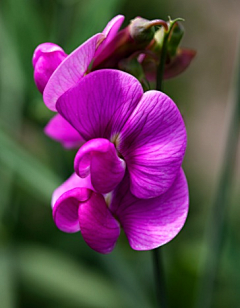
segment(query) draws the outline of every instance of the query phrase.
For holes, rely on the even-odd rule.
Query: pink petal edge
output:
[[[76,49],[59,65],[50,78],[44,90],[43,94],[43,98],[44,102],[49,109],[56,112],[56,103],[59,97],[78,82],[85,73],[88,67],[94,56],[95,52],[98,47],[100,43],[104,38],[104,34],[98,33],[89,39],[84,43]]]

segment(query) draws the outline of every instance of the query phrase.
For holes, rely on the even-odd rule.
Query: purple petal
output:
[[[183,160],[186,147],[186,132],[184,123],[180,113],[176,105],[168,96],[161,92],[157,91],[147,91],[143,96],[140,102],[125,125],[116,143],[118,152],[123,156],[130,174],[130,181],[131,191],[137,198],[152,198],[160,195],[168,190],[175,179]]]
[[[99,139],[94,139],[87,142],[81,147],[76,155],[74,163],[74,167],[75,171],[79,176],[84,178],[90,173],[91,178],[91,182],[93,186],[96,191],[104,194],[109,192],[113,190],[120,182],[123,178],[125,173],[125,163],[122,159],[118,157],[115,147],[111,142],[106,139],[97,138]]]
[[[40,57],[44,55],[53,53],[58,52],[65,56],[67,56],[67,55],[61,47],[53,43],[41,43],[43,44],[38,45],[36,49],[34,50],[32,62],[34,69],[35,67],[35,66]]]
[[[78,232],[80,229],[78,217],[78,210],[81,203],[87,201],[91,197],[92,191],[86,188],[76,188],[67,191],[58,198],[54,205],[53,210],[53,218],[56,225],[60,230],[69,233]]]
[[[49,79],[53,73],[59,65],[67,56],[67,55],[63,50],[61,47],[52,43],[43,43],[38,46],[35,50],[33,56],[34,76],[34,80],[38,89],[42,94],[43,92],[45,87]]]
[[[122,15],[117,15],[111,20],[109,22],[102,32],[105,36],[106,38],[100,45],[96,52],[95,57],[96,58],[99,54],[112,40],[116,35],[122,24],[124,20],[124,16]]]
[[[60,97],[57,102],[56,106],[59,113],[74,127],[78,130],[82,137],[86,140],[97,138],[104,138],[109,139],[114,142],[114,140],[131,114],[138,103],[143,93],[141,85],[136,78],[126,73],[116,70],[99,70],[91,73],[86,76],[74,87]]]
[[[164,194],[155,198],[145,200],[137,198],[130,193],[128,186],[128,180],[125,178],[118,187],[112,202],[110,209],[115,217],[117,217],[121,225],[125,232],[131,247],[136,250],[147,250],[156,248],[170,241],[177,235],[184,225],[187,215],[189,202],[187,182],[183,171],[181,169],[170,189]]]
[[[43,98],[46,105],[50,110],[56,111],[56,107],[55,107],[57,99],[65,92],[77,83],[85,73],[88,67],[94,56],[96,50],[100,43],[104,38],[104,34],[100,33],[95,35],[88,40],[71,53],[58,67],[54,72],[48,82],[46,86],[43,94]]]
[[[102,195],[93,192],[90,199],[80,205],[78,213],[79,217],[79,222],[81,230],[82,235],[87,244],[93,249],[98,252],[106,254],[112,251],[119,236],[120,232],[120,226],[118,222],[112,215],[108,208],[106,203]]]
[[[84,178],[84,179],[79,177],[74,173],[61,185],[53,192],[51,204],[52,204],[52,208],[54,207],[56,202],[58,198],[66,192],[75,188],[87,188],[93,190],[92,183],[91,185],[91,180],[89,176]]]
[[[85,141],[81,136],[78,131],[77,131],[59,114],[57,114],[49,121],[44,130],[45,134],[47,135],[51,138],[61,143],[66,148],[79,148]]]

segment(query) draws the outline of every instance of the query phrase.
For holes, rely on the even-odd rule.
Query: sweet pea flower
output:
[[[43,93],[47,83],[53,73],[64,60],[66,60],[57,73],[59,79],[68,79],[68,86],[65,83],[64,92],[71,82],[75,83],[74,78],[80,79],[86,72],[89,65],[94,58],[98,56],[101,52],[115,36],[119,29],[124,19],[123,15],[117,15],[107,24],[102,33],[96,34],[76,49],[68,56],[61,47],[53,43],[42,43],[35,49],[32,61],[34,69],[34,80],[40,92]],[[49,88],[44,95],[44,98],[46,95],[47,107],[49,103],[48,101],[49,91],[51,92],[51,83]],[[74,68],[70,65],[74,63]]]
[[[98,252],[106,254],[112,252],[120,233],[120,229],[123,229],[128,239],[130,246],[135,250],[148,250],[156,248],[172,240],[179,232],[183,226],[187,217],[189,200],[188,199],[188,188],[185,176],[181,168],[180,168],[174,181],[168,191],[160,196],[146,200],[137,198],[129,191],[129,177],[127,173],[124,179],[113,192],[105,196],[95,191],[91,184],[89,176],[83,179],[74,174],[54,192],[52,199],[53,217],[55,223],[58,228],[64,232],[71,233],[80,231],[86,243],[93,249]]]
[[[118,64],[121,59],[129,57],[133,53],[146,48],[153,38],[155,33],[154,26],[159,26],[168,27],[166,22],[158,19],[150,21],[139,17],[133,19],[127,27],[119,31],[124,19],[123,15],[118,15],[110,21],[102,32],[93,36],[73,51],[70,55],[66,55],[59,46],[51,43],[45,43],[38,46],[34,52],[33,58],[34,74],[35,82],[40,90],[44,89],[43,94],[43,99],[47,107],[52,111],[56,111],[55,105],[58,98],[66,91],[76,84],[84,76],[91,71],[106,68],[118,68]]]
[[[123,15],[116,15],[107,25],[102,32],[95,35],[80,46],[69,55],[67,55],[61,47],[52,43],[44,43],[39,45],[35,50],[33,56],[34,80],[38,89],[43,95],[44,101],[48,108],[56,112],[55,105],[57,98],[74,85],[85,75],[90,64],[112,40],[116,35],[124,19]],[[46,134],[51,138],[62,143],[65,148],[77,148],[85,141],[76,130],[60,115],[56,114],[48,123],[44,130]]]
[[[144,93],[141,84],[135,77],[122,71],[105,69],[93,72],[85,76],[74,86],[58,98],[56,108],[60,115],[75,128],[86,142],[81,146],[76,155],[74,163],[75,173],[82,178],[89,176],[94,190],[98,193],[105,194],[114,190],[128,172],[129,173],[130,191],[135,197],[147,199],[157,197],[164,193],[173,185],[182,163],[186,147],[186,131],[182,117],[175,103],[164,93],[157,91],[149,91]]]

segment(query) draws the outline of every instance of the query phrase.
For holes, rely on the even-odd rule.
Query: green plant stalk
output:
[[[158,248],[153,250],[152,249],[153,266],[155,283],[156,293],[156,295],[158,307],[163,308],[167,308],[167,303],[166,288],[164,270],[162,256],[162,254],[160,248]]]
[[[165,33],[162,48],[159,65],[157,69],[157,75],[156,86],[156,90],[162,91],[163,85],[163,80],[165,64],[166,60],[167,52],[167,42],[169,35],[169,33],[170,31],[166,32]]]
[[[224,232],[227,220],[227,207],[231,198],[232,186],[239,136],[240,122],[240,45],[239,43],[238,56],[236,66],[236,72],[234,88],[235,92],[235,96],[232,101],[231,112],[229,119],[229,123],[224,155],[219,176],[218,184],[216,188],[215,195],[212,206],[212,211],[209,223],[207,237],[208,235],[207,251],[206,258],[204,262],[203,274],[200,280],[196,302],[196,308],[211,308],[214,286],[217,275],[220,260],[221,252],[224,236]]]

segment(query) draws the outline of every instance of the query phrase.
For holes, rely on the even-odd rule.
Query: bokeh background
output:
[[[232,83],[239,28],[240,2],[233,0],[208,0],[196,1],[184,0],[152,1],[136,0],[1,0],[0,11],[0,307],[5,308],[74,308],[78,307],[89,308],[147,308],[155,307],[155,298],[151,252],[138,252],[131,250],[123,233],[114,251],[109,255],[100,255],[89,248],[78,233],[69,235],[59,231],[53,223],[50,205],[51,192],[73,172],[74,151],[65,151],[61,146],[44,135],[43,129],[52,114],[44,105],[33,81],[32,54],[38,44],[49,41],[61,45],[68,54],[93,34],[101,31],[109,20],[118,13],[126,16],[125,25],[134,17],[141,16],[150,19],[183,17],[186,31],[182,45],[197,50],[197,56],[187,71],[175,79],[165,82],[164,89],[177,103],[184,117],[188,133],[188,146],[184,164],[190,190],[190,211],[185,227],[174,240],[161,248],[165,270],[169,307],[195,307],[198,282],[202,274],[202,263],[206,249],[207,237],[206,228],[211,210],[211,203],[218,178],[226,136],[228,112],[231,101]],[[227,223],[224,233],[222,252],[219,256],[220,265],[213,294],[212,308],[239,307],[240,297],[240,221],[239,164],[238,160],[232,194],[225,214]]]

